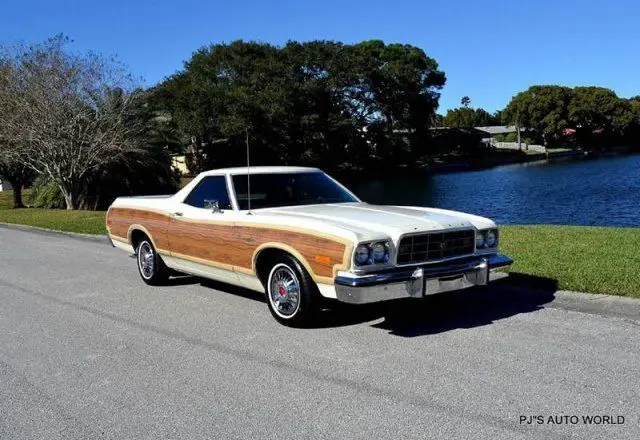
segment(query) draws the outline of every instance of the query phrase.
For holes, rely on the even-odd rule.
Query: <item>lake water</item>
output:
[[[428,206],[464,211],[492,218],[500,224],[559,224],[640,227],[640,154],[592,159],[574,159],[555,162],[539,162],[504,166],[478,171],[452,173],[421,177],[411,177],[353,183],[347,184],[358,196],[369,203]]]

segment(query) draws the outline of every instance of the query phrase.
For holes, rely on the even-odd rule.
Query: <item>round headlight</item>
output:
[[[488,247],[492,247],[496,246],[497,242],[497,234],[495,230],[489,230],[486,236],[486,243]]]
[[[361,245],[356,248],[355,257],[356,263],[360,265],[365,264],[366,264],[369,259],[370,255],[370,250],[369,246],[365,245]]]
[[[376,263],[384,262],[387,253],[387,249],[383,243],[377,243],[372,246],[372,251],[373,261]]]
[[[486,243],[485,237],[485,233],[478,231],[476,235],[476,247],[477,249],[481,249],[485,247]]]

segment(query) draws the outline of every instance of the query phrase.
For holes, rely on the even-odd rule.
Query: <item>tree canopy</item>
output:
[[[153,90],[155,105],[170,114],[177,127],[189,139],[188,160],[192,171],[244,162],[244,140],[249,135],[254,163],[309,163],[330,168],[349,161],[366,161],[373,157],[402,161],[424,153],[429,135],[428,128],[438,106],[439,92],[445,82],[445,77],[434,60],[417,47],[374,40],[351,45],[331,41],[289,42],[281,47],[255,42],[235,41],[229,44],[216,44],[199,49],[185,64],[184,70],[169,78]],[[402,129],[410,135],[399,140],[393,133]]]
[[[603,147],[603,143],[623,140],[637,142],[638,113],[633,98],[628,100],[619,98],[612,90],[600,87],[577,87],[573,88],[551,85],[531,86],[529,89],[514,96],[504,111],[503,120],[507,123],[521,126],[528,129],[548,146],[566,141],[566,129],[576,133],[576,139],[579,145],[586,148],[598,146]]]
[[[448,110],[443,120],[444,126],[451,128],[468,128],[482,126],[500,125],[500,117],[492,114],[481,108],[475,109],[467,107],[460,107],[458,108]]]
[[[533,86],[513,97],[503,112],[503,120],[508,124],[522,127],[533,130],[547,144],[552,142],[560,136],[563,129],[569,126],[568,108],[572,95],[572,90],[567,87],[547,85]]]

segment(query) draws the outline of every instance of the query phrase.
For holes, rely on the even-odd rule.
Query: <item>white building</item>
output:
[[[12,188],[8,181],[4,180],[0,175],[0,192],[5,191],[11,190]]]

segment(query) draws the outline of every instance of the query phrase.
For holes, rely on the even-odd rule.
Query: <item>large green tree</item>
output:
[[[577,130],[578,139],[584,146],[597,141],[603,136],[615,137],[622,136],[623,132],[633,123],[634,116],[631,102],[619,98],[612,90],[600,87],[575,87],[573,91],[571,100],[568,109],[569,120]],[[599,133],[600,137],[592,136]]]
[[[436,63],[420,49],[407,45],[389,44],[375,40],[351,45],[328,41],[290,42],[282,47],[253,42],[236,41],[229,44],[217,44],[198,50],[185,65],[185,69],[156,87],[154,92],[156,108],[167,111],[188,140],[188,162],[193,172],[212,167],[244,163],[244,140],[249,137],[253,163],[310,163],[332,168],[349,161],[367,161],[372,153],[382,158],[408,160],[424,152],[429,135],[428,128],[438,105],[439,91],[446,80]],[[408,133],[408,143],[398,141],[397,131]]]
[[[548,144],[555,142],[562,134],[563,130],[569,126],[569,105],[572,95],[572,90],[567,87],[548,85],[536,85],[514,96],[502,113],[503,121],[509,125],[514,125],[530,130],[531,134],[536,136],[536,140]]]
[[[429,123],[438,106],[439,92],[445,82],[444,73],[438,70],[437,62],[426,55],[423,50],[410,45],[392,44],[387,45],[379,40],[372,40],[345,47],[339,54],[342,62],[333,74],[342,79],[340,85],[347,98],[345,103],[359,119],[359,123],[367,125],[382,125],[390,138],[395,129],[407,129],[414,133],[414,142],[424,141]]]

